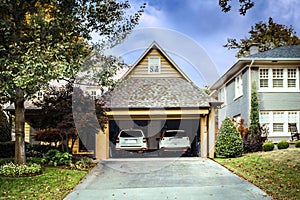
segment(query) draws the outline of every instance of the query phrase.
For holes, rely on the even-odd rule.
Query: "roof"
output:
[[[32,101],[25,101],[24,106],[26,110],[40,110],[41,108],[35,105],[34,105]],[[5,110],[10,111],[14,111],[15,109],[15,108],[14,104],[10,104],[6,109],[5,107]]]
[[[257,53],[246,57],[247,58],[263,58],[267,59],[270,58],[280,58],[278,59],[287,58],[300,58],[300,45],[295,45],[293,46],[284,46],[273,49],[266,51]]]
[[[245,67],[245,66],[254,64],[255,61],[300,61],[300,47],[299,45],[296,45],[292,46],[284,46],[273,49],[267,51],[261,52],[245,57],[241,58],[210,87],[211,90],[215,90],[220,88],[224,84],[234,77],[237,73]]]
[[[118,87],[106,96],[107,106],[111,108],[165,108],[194,107],[210,107],[210,102],[216,102],[216,100],[211,97],[198,87],[182,78],[132,78],[122,81]]]

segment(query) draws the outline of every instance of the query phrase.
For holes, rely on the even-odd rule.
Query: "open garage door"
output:
[[[128,157],[157,157],[161,156],[159,146],[159,141],[162,135],[163,131],[168,130],[184,130],[189,138],[191,145],[191,147],[186,156],[199,156],[199,144],[200,132],[199,119],[186,119],[182,120],[178,119],[174,119],[170,120],[109,120],[109,155],[111,158]],[[116,142],[118,142],[117,138],[120,131],[126,129],[135,129],[142,130],[145,136],[147,143],[148,148],[146,151],[130,150],[116,150]]]

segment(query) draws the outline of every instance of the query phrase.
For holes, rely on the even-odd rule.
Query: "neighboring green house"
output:
[[[300,46],[285,46],[262,52],[256,52],[257,48],[253,46],[251,55],[240,59],[222,76],[209,88],[214,91],[214,95],[218,96],[218,100],[224,102],[222,106],[218,111],[219,126],[226,117],[232,117],[237,119],[242,118],[245,120],[244,124],[249,127],[251,91],[251,85],[254,81],[257,85],[260,113],[260,123],[265,124],[269,129],[269,134],[268,138],[276,142],[283,139],[287,140],[291,140],[291,134],[288,129],[288,123],[296,123],[299,131],[300,117]]]

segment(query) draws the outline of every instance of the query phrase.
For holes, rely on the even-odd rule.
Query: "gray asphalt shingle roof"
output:
[[[198,87],[182,78],[130,78],[120,83],[118,87],[107,95],[107,103],[108,107],[113,108],[154,108],[189,107],[210,107],[209,102],[215,102],[216,100],[211,97]]]
[[[245,57],[246,58],[300,58],[300,45],[295,45],[293,46],[284,46],[273,49],[266,51],[258,53]]]

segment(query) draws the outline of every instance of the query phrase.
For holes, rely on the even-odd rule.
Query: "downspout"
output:
[[[248,103],[249,107],[248,112],[248,122],[250,125],[250,118],[251,102],[252,86],[252,77],[251,68],[254,63],[255,60],[253,58],[249,66],[249,73],[248,71],[249,79],[248,90],[249,94]]]

